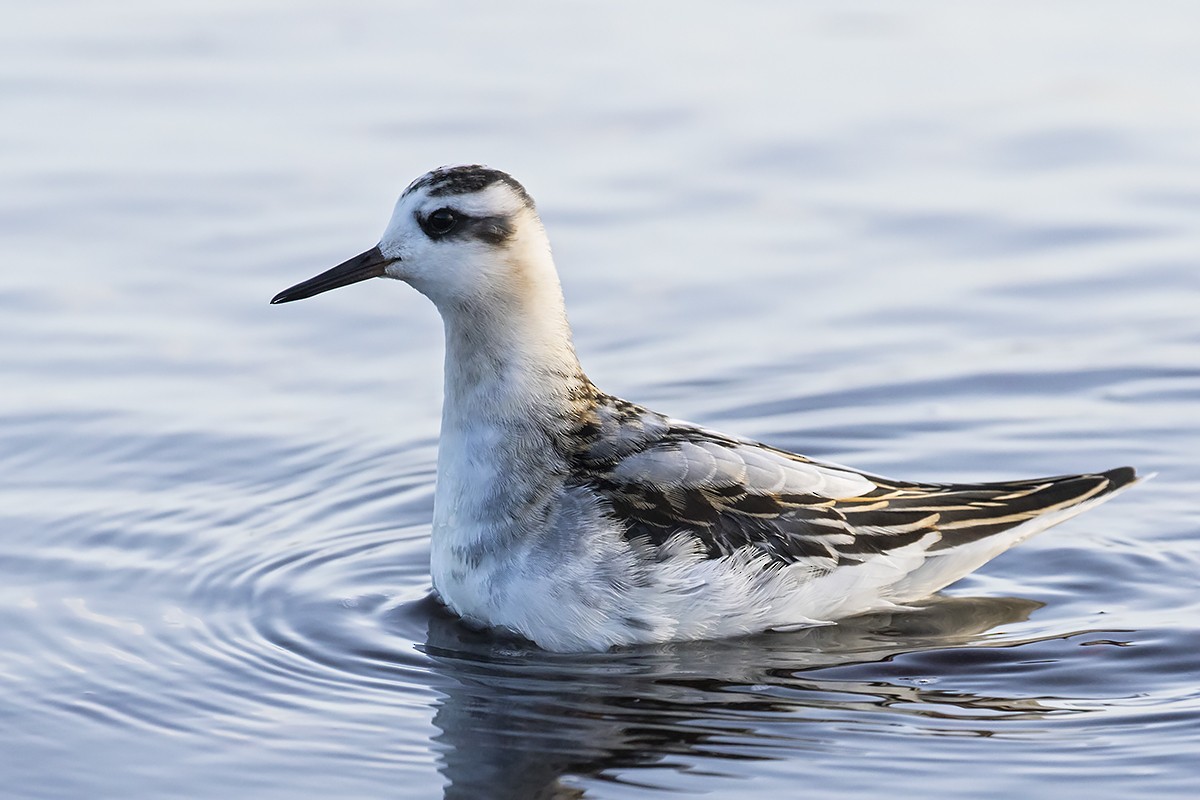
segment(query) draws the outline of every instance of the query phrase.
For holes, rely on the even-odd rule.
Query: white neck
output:
[[[438,568],[462,557],[451,552],[490,547],[523,535],[519,520],[528,520],[532,511],[543,503],[551,486],[566,479],[563,441],[579,399],[579,390],[586,382],[573,349],[561,291],[548,247],[511,247],[504,273],[480,282],[480,290],[468,299],[438,302],[446,332],[445,385],[434,521],[435,583]]]
[[[483,420],[492,422],[565,411],[565,394],[582,373],[574,351],[561,290],[548,250],[542,259],[525,259],[512,263],[509,275],[486,286],[486,291],[466,301],[451,301],[441,308],[446,335],[444,428],[474,425]]]

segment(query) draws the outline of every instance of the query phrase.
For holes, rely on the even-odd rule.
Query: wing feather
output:
[[[929,553],[951,549],[1010,529],[1045,513],[1067,508],[1112,491],[1136,479],[1128,468],[1102,473],[1002,483],[948,485],[897,482],[810,459],[750,441],[737,439],[658,415],[622,401],[618,405],[600,406],[589,423],[594,442],[579,453],[576,461],[589,486],[603,498],[629,538],[660,547],[681,534],[699,540],[710,557],[721,557],[745,547],[757,548],[783,564],[805,563],[820,571],[857,563],[928,538]]]

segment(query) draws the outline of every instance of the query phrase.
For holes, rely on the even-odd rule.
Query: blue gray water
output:
[[[1031,4],[689,3],[461,4],[420,8],[388,2],[52,2],[6,5],[0,43],[0,797],[504,798],[793,797],[1193,796],[1200,781],[1200,463],[1200,14],[1190,5]],[[1157,478],[1003,556],[913,613],[867,617],[831,629],[577,657],[553,656],[463,631],[430,601],[427,560],[440,398],[441,328],[432,306],[401,284],[375,281],[288,306],[268,307],[272,294],[374,244],[402,187],[427,167],[476,160],[514,172],[538,200],[557,252],[581,358],[604,389],[682,417],[900,479],[998,480],[1133,464]]]

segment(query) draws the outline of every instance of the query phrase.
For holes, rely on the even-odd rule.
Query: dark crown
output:
[[[424,188],[429,196],[436,197],[459,195],[479,192],[498,182],[506,184],[523,202],[530,209],[534,209],[534,202],[524,188],[516,179],[504,172],[479,165],[465,165],[441,167],[430,172],[413,182],[405,191],[405,195]]]

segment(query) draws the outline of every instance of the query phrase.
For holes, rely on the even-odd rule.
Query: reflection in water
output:
[[[768,759],[780,743],[778,725],[768,734],[759,732],[763,719],[783,715],[825,726],[833,718],[866,711],[961,719],[1034,718],[1063,711],[1032,700],[984,697],[923,686],[920,680],[890,678],[866,680],[837,677],[838,668],[889,661],[900,654],[967,645],[987,648],[986,631],[1025,619],[1042,604],[1017,598],[937,598],[926,601],[918,611],[870,615],[828,627],[715,642],[692,642],[585,655],[548,654],[522,642],[501,642],[468,630],[442,612],[431,617],[425,649],[444,679],[435,717],[447,798],[582,798],[585,790],[569,784],[573,776],[616,780],[615,773],[632,768],[680,766],[680,757]],[[821,745],[796,738],[782,753]]]

